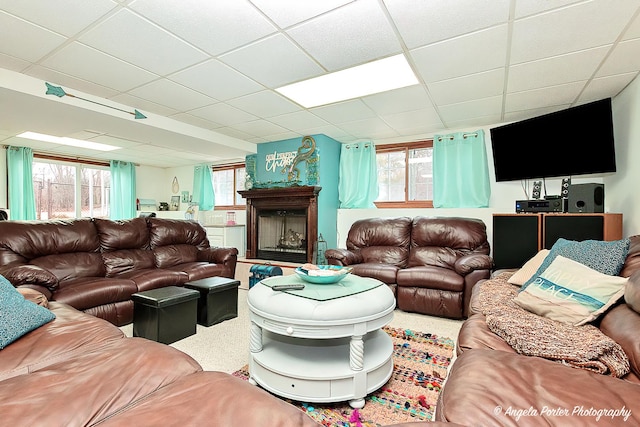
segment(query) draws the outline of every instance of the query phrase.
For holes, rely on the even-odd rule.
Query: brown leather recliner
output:
[[[329,264],[353,267],[353,274],[375,278],[389,285],[395,292],[398,308],[406,311],[451,318],[467,318],[469,311],[469,301],[473,287],[479,280],[489,278],[493,265],[484,222],[480,219],[452,217],[400,217],[396,218],[374,218],[355,221],[351,227],[346,240],[346,249],[328,249],[325,254]]]

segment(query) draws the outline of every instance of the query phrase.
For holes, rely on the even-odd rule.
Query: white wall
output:
[[[0,149],[0,208],[8,208],[7,189],[7,178],[6,155],[6,149],[2,147]]]
[[[625,236],[640,234],[640,193],[637,188],[640,181],[640,170],[638,166],[640,162],[640,118],[640,79],[636,78],[630,85],[613,100],[613,114],[615,126],[617,172],[605,180],[606,197],[612,210],[624,213],[623,222],[623,232]]]

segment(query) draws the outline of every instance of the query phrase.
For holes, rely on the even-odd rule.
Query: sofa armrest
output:
[[[8,264],[8,265],[0,267],[0,274],[12,283],[15,288],[22,285],[36,285],[40,287],[45,288],[52,293],[58,288],[59,282],[57,277],[49,271],[39,266],[27,264]]]
[[[491,257],[487,255],[481,254],[469,254],[463,256],[456,260],[454,267],[455,271],[460,275],[464,276],[476,270],[491,270],[493,267],[493,261]]]
[[[336,248],[338,249],[329,249],[325,251],[325,257],[329,265],[347,266],[362,263],[363,260],[360,254],[344,249]]]
[[[235,272],[236,268],[238,251],[237,248],[227,247],[218,247],[214,248],[209,248],[198,251],[198,260],[223,265],[225,269],[224,277],[233,278],[235,277]]]

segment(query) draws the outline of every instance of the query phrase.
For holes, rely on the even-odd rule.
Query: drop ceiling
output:
[[[36,151],[70,157],[127,160],[156,167],[178,167],[205,162],[222,163],[241,160],[260,143],[323,133],[343,143],[371,139],[378,144],[419,140],[440,133],[477,128],[522,119],[608,97],[614,97],[636,77],[640,69],[640,0],[547,1],[535,0],[332,0],[312,1],[290,0],[20,0],[0,0],[0,143],[31,147]],[[274,88],[399,54],[405,55],[421,84],[323,106],[306,109],[277,93]],[[26,140],[15,136],[24,130],[95,141],[123,147],[106,153]],[[68,96],[47,95],[45,82],[62,88]],[[135,109],[148,118],[134,119]]]

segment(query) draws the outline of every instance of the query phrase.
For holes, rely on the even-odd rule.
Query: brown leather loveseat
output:
[[[590,361],[565,359],[556,361],[546,357],[526,355],[531,343],[519,341],[515,349],[503,338],[491,330],[494,320],[487,321],[487,316],[479,309],[485,283],[478,284],[472,298],[472,309],[469,318],[464,322],[457,339],[457,357],[451,368],[439,397],[436,412],[437,420],[472,426],[609,426],[640,425],[640,236],[632,236],[629,251],[619,276],[630,278],[624,289],[624,297],[603,313],[602,317],[588,324],[588,328],[596,327],[604,336],[618,344],[628,359],[628,373],[623,375],[597,369],[603,360],[615,367],[613,353],[604,353],[600,358],[588,359],[600,351],[590,340],[582,356]],[[548,349],[560,346],[555,338],[543,340]],[[492,299],[496,292],[491,292]]]
[[[104,319],[118,326],[131,323],[133,319],[133,302],[130,295],[137,292],[171,285],[180,286],[189,281],[216,276],[234,278],[237,259],[237,248],[210,248],[205,229],[195,221],[154,218],[138,218],[118,221],[84,218],[71,220],[29,221],[0,221],[0,273],[16,287],[24,286],[38,290],[50,300],[68,304],[75,308]]]
[[[346,240],[346,249],[328,249],[325,254],[328,264],[353,267],[353,274],[377,279],[391,286],[396,296],[398,308],[406,311],[451,318],[467,318],[471,290],[477,282],[490,276],[493,265],[484,222],[480,219],[452,217],[400,217],[396,218],[375,218],[359,220],[352,224]]]

